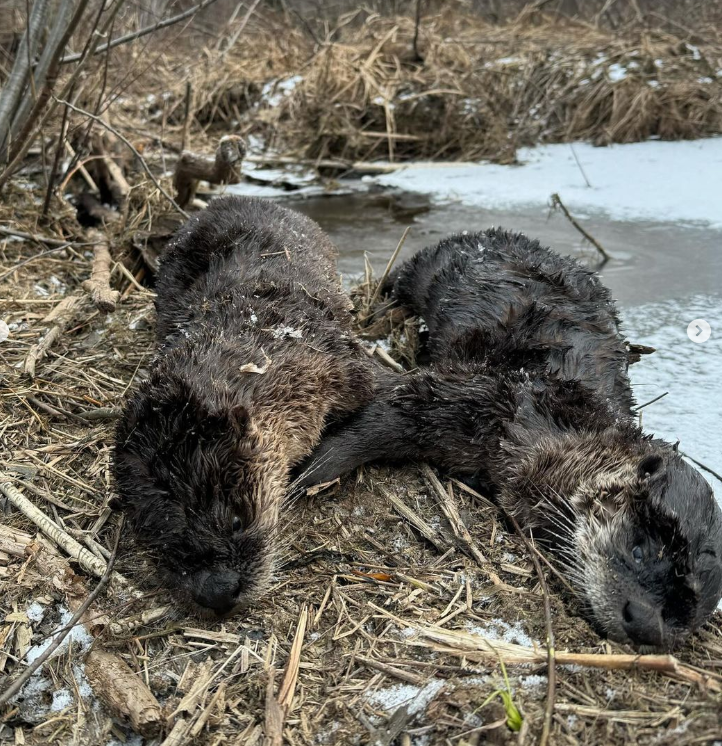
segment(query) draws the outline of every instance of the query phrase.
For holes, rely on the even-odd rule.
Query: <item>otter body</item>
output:
[[[722,515],[707,482],[667,443],[643,434],[635,423],[627,371],[627,354],[613,300],[598,278],[571,259],[563,258],[519,234],[493,231],[455,236],[419,253],[399,269],[393,285],[393,296],[428,323],[430,367],[381,389],[375,401],[324,441],[315,455],[319,468],[305,481],[326,481],[364,462],[393,453],[399,458],[426,460],[460,476],[481,481],[536,539],[544,541],[596,626],[611,639],[670,648],[710,616],[722,595]]]
[[[218,199],[181,229],[163,254],[157,282],[157,353],[149,374],[125,408],[116,435],[115,467],[118,495],[115,505],[125,511],[138,542],[155,554],[164,584],[199,606],[223,614],[258,597],[267,586],[273,567],[280,506],[288,486],[289,470],[313,450],[325,425],[347,415],[372,399],[374,370],[350,334],[349,300],[342,294],[335,271],[336,249],[313,220],[261,199],[228,198]]]

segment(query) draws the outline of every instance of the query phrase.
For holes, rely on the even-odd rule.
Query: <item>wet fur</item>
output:
[[[326,481],[362,463],[394,453],[400,459],[426,460],[494,492],[503,507],[547,546],[579,596],[587,615],[603,633],[618,640],[671,648],[710,616],[722,594],[722,516],[708,484],[669,444],[645,435],[636,427],[627,372],[628,358],[613,300],[598,278],[573,260],[561,257],[520,234],[494,230],[455,236],[417,254],[397,271],[392,288],[396,300],[426,320],[431,366],[381,390],[375,401],[322,443],[312,463],[320,465],[309,481]]]
[[[114,504],[126,513],[137,542],[154,554],[162,580],[180,598],[206,606],[205,597],[234,599],[233,608],[251,602],[267,588],[277,552],[279,513],[288,485],[290,469],[314,449],[325,426],[371,401],[375,373],[352,337],[349,301],[340,289],[335,268],[336,248],[313,221],[295,212],[262,200],[231,197],[217,200],[182,227],[163,253],[157,283],[157,352],[149,375],[127,403],[116,434],[115,469],[118,497]]]

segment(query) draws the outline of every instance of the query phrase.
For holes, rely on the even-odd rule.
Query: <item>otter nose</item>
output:
[[[200,605],[213,610],[219,614],[227,613],[235,606],[241,587],[241,575],[233,570],[220,570],[218,571],[203,571],[196,576],[192,594],[195,601]]]
[[[632,642],[643,645],[661,646],[664,641],[664,624],[661,613],[651,605],[640,600],[628,600],[623,609],[623,626],[624,630]]]

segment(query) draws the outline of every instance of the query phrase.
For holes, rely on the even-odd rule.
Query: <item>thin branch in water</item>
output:
[[[560,195],[554,192],[551,196],[551,202],[552,208],[557,208],[561,210],[564,215],[578,232],[597,249],[603,258],[600,267],[612,258],[601,244],[579,224],[575,218],[570,213],[561,200]]]
[[[652,399],[638,406],[633,408],[632,411],[635,412],[639,411],[656,402],[667,396],[669,392],[666,391]]]
[[[695,459],[687,454],[680,451],[680,454],[699,467],[713,476],[722,483],[722,475],[712,469],[701,462]]]

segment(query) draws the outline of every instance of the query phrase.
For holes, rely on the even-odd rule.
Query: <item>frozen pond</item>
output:
[[[602,269],[602,276],[619,303],[627,335],[633,341],[655,347],[657,352],[631,367],[637,402],[644,403],[667,391],[666,397],[642,410],[645,429],[671,441],[679,440],[681,450],[722,475],[722,394],[722,230],[701,225],[613,219],[602,214],[575,210],[575,215],[614,258]],[[430,203],[425,196],[397,192],[289,200],[288,204],[316,219],[330,234],[342,252],[339,267],[347,281],[363,271],[363,252],[367,252],[377,274],[381,272],[407,224],[412,226],[401,258],[454,232],[479,230],[494,224],[520,230],[561,252],[575,256],[594,266],[596,254],[561,214],[550,214],[546,206],[488,209],[457,202]],[[689,322],[702,318],[711,325],[711,337],[705,343],[693,343],[686,334]],[[705,472],[720,499],[722,485]]]

